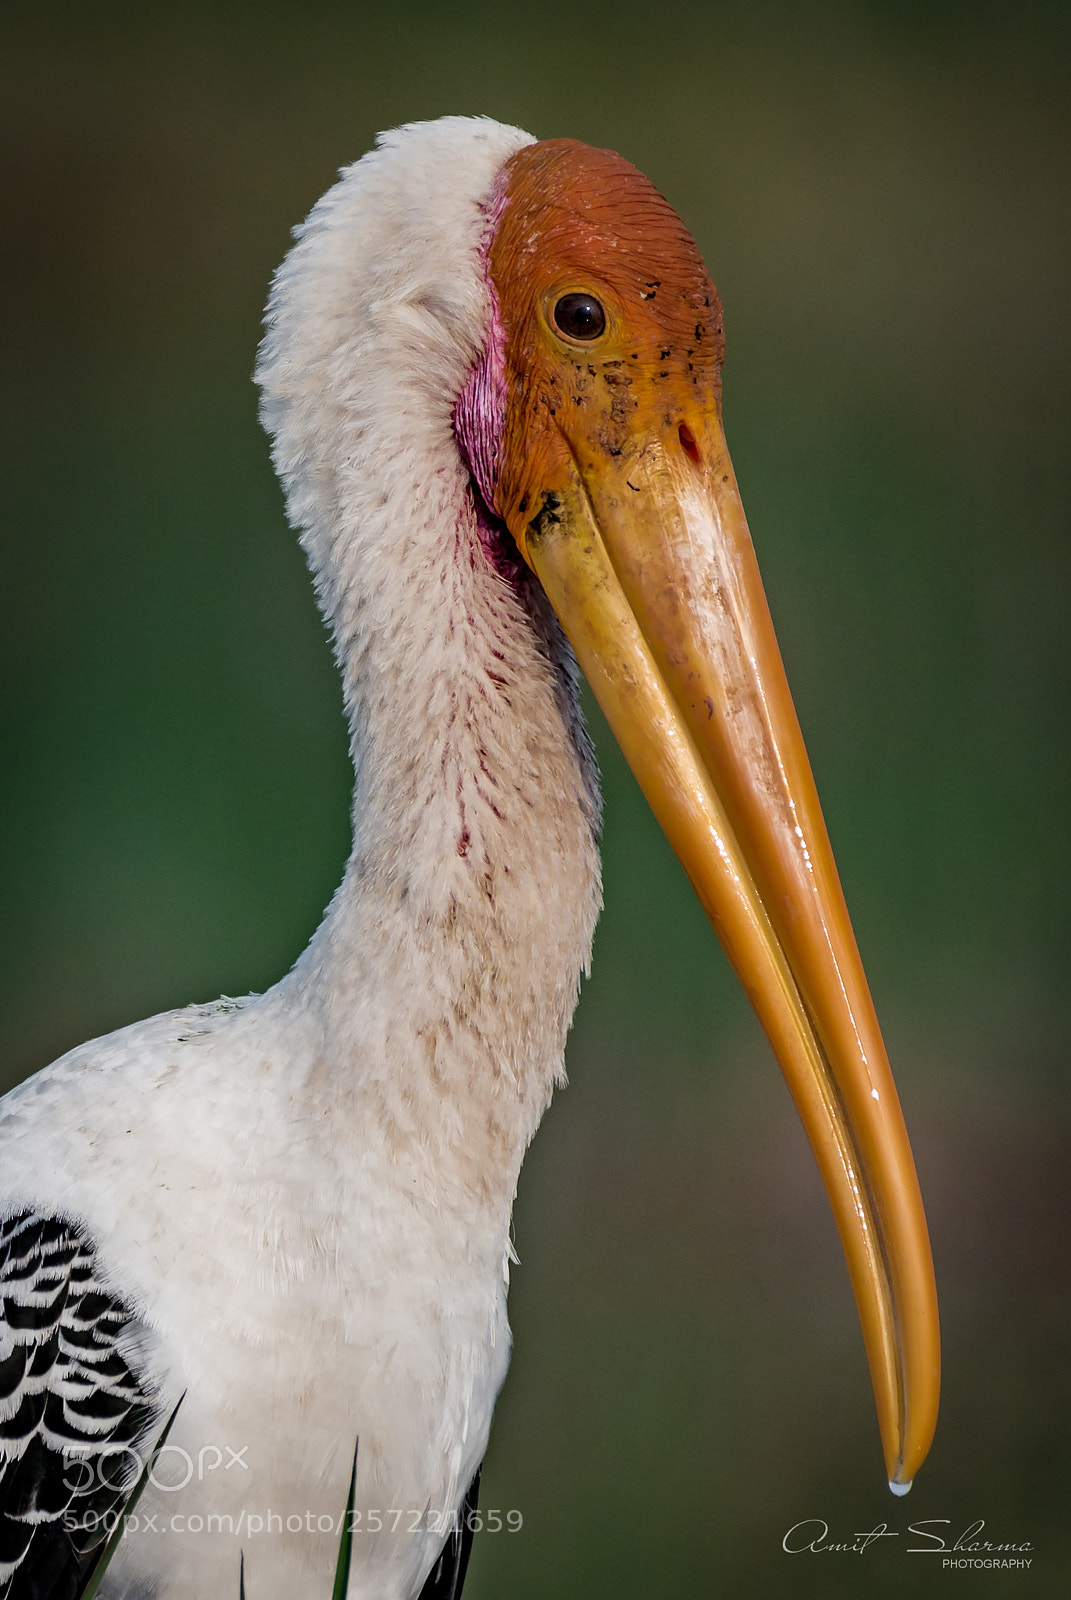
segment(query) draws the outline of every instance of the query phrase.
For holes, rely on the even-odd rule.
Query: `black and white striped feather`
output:
[[[158,1424],[159,1408],[154,1397],[132,1371],[125,1354],[139,1334],[133,1313],[97,1279],[94,1242],[72,1220],[25,1211],[0,1219],[0,1600],[79,1600],[112,1523],[139,1478],[143,1464],[140,1452]]]

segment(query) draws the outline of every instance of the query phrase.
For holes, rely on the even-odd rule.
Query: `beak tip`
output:
[[[890,1479],[888,1486],[893,1495],[900,1497],[904,1496],[911,1490],[913,1480],[901,1481]]]

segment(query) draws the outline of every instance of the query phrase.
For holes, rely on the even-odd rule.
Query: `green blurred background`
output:
[[[268,986],[294,960],[336,884],[347,847],[349,775],[336,679],[256,420],[250,374],[267,285],[295,222],[379,128],[448,112],[480,113],[617,148],[653,177],[696,233],[726,305],[726,422],[784,653],[909,1121],[930,1217],[943,1311],[946,1381],[937,1444],[909,1502],[885,1490],[862,1346],[832,1225],[786,1091],[681,875],[600,725],[607,796],[605,913],[570,1049],[571,1088],[557,1099],[521,1179],[512,1311],[518,1344],[485,1471],[484,1504],[523,1510],[524,1531],[480,1538],[465,1598],[887,1594],[909,1581],[919,1593],[1066,1595],[1071,1584],[1071,1193],[1066,1016],[1069,307],[1069,32],[1065,7],[969,3],[719,4],[680,0],[484,5],[263,4],[10,8],[2,56],[3,420],[2,1086],[77,1042],[165,1006]],[[943,1572],[939,1556],[906,1555],[908,1523],[927,1517],[1035,1548],[1028,1574]],[[860,1554],[784,1554],[782,1534],[814,1516],[842,1543],[882,1522],[899,1533]]]

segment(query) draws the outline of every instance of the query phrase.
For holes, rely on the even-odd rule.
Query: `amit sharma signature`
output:
[[[921,1519],[909,1525],[905,1534],[883,1522],[875,1525],[869,1532],[855,1533],[847,1538],[831,1537],[829,1525],[822,1517],[803,1519],[788,1529],[782,1540],[782,1548],[789,1555],[808,1553],[820,1554],[849,1553],[861,1555],[884,1540],[906,1538],[913,1542],[897,1547],[907,1554],[941,1555],[971,1565],[1029,1567],[1034,1546],[1030,1541],[995,1541],[982,1537],[986,1522],[980,1517],[953,1538],[951,1520],[944,1518]]]

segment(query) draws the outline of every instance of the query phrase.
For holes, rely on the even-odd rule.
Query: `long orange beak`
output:
[[[667,414],[634,431],[627,448],[612,456],[572,445],[557,452],[558,469],[534,516],[510,515],[510,530],[554,605],[586,676],[655,814],[686,870],[778,1057],[816,1156],[842,1241],[863,1330],[890,1487],[903,1494],[931,1446],[939,1399],[939,1339],[936,1289],[921,1196],[900,1106],[849,920],[719,420],[708,410],[684,426]]]

